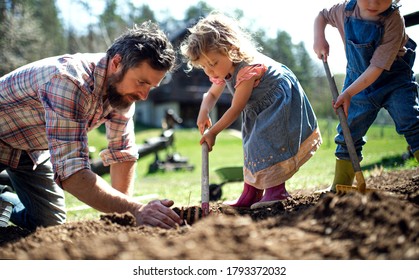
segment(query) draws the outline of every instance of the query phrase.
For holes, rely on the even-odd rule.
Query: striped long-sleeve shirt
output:
[[[105,53],[85,54],[66,55],[48,58],[26,65],[0,78],[0,162],[16,169],[22,151],[27,151],[34,163],[34,168],[50,156],[55,174],[55,180],[59,183],[81,169],[90,168],[87,133],[105,122],[108,147],[100,155],[105,165],[123,161],[135,161],[139,155],[135,145],[134,126],[133,122],[134,106],[124,115],[115,112],[104,97],[105,93],[105,78],[108,60]]]

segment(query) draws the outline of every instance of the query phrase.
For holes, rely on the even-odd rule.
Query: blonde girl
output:
[[[237,200],[224,203],[234,207],[246,207],[257,208],[271,205],[290,196],[285,187],[285,181],[292,177],[305,162],[314,154],[321,142],[321,138],[316,118],[308,99],[294,74],[284,65],[260,53],[250,36],[238,24],[235,20],[220,13],[214,12],[199,21],[196,25],[189,29],[190,33],[181,45],[181,51],[186,59],[190,70],[194,68],[203,69],[213,84],[204,95],[197,120],[197,125],[202,136],[199,144],[207,143],[211,152],[216,140],[216,136],[223,130],[227,128],[241,115],[242,119],[242,136],[244,155],[244,187],[241,195]],[[209,115],[226,87],[233,96],[230,107],[214,125]]]

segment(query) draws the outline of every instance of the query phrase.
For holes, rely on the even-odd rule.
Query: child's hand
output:
[[[324,38],[318,37],[317,39],[316,37],[313,45],[313,49],[315,53],[316,53],[318,58],[326,62],[329,54],[329,45],[326,39]]]
[[[201,146],[204,142],[206,142],[208,146],[208,150],[209,152],[212,151],[212,148],[215,144],[216,139],[216,135],[210,132],[212,131],[208,130],[203,134],[203,136],[200,141]]]
[[[200,113],[197,120],[197,125],[199,130],[202,136],[204,134],[205,130],[206,130],[212,126],[212,122],[208,115],[203,116],[202,117]]]
[[[352,97],[349,93],[345,92],[341,93],[336,100],[337,101],[333,103],[333,106],[336,113],[337,107],[338,109],[341,105],[342,107],[346,117],[348,117],[348,111],[350,104],[350,102]]]

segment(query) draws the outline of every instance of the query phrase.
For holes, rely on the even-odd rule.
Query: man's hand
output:
[[[163,200],[157,200],[151,201],[147,204],[141,206],[137,208],[134,214],[135,215],[137,226],[141,225],[154,226],[163,228],[168,229],[172,228],[183,223],[182,219],[170,208],[174,203],[172,200],[165,199]]]

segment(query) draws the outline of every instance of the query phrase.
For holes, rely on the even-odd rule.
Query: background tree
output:
[[[0,75],[3,75],[28,62],[36,60],[42,57],[42,44],[45,40],[45,38],[39,23],[34,17],[32,11],[28,6],[24,7],[23,3],[24,1],[5,1],[3,0],[1,6],[2,14],[1,14],[0,37],[0,66]]]
[[[60,54],[65,50],[65,44],[62,25],[58,17],[58,13],[54,0],[0,0],[0,59],[2,62],[0,65],[0,75],[5,74],[18,67],[30,62],[49,56]]]
[[[199,18],[204,16],[210,13],[211,10],[213,10],[213,8],[203,1],[199,1],[195,6],[192,6],[187,9],[185,13],[185,17],[184,19],[186,22],[192,20],[198,20]]]
[[[149,6],[145,4],[137,8],[130,2],[127,3],[128,9],[128,19],[127,17],[128,24],[132,25],[134,24],[138,24],[145,21],[150,20],[154,22],[157,22],[154,13],[150,8]]]
[[[32,11],[32,15],[33,19],[37,21],[43,34],[42,38],[42,46],[41,50],[39,54],[42,57],[47,57],[52,55],[50,54],[62,54],[65,50],[66,46],[64,33],[64,29],[61,21],[58,16],[59,12],[55,4],[55,0],[27,0],[29,6]]]
[[[99,23],[98,27],[101,33],[103,39],[107,46],[110,46],[113,40],[120,35],[120,31],[126,28],[127,24],[124,20],[120,14],[119,16],[117,9],[118,5],[117,4],[117,0],[105,0],[105,7],[103,13],[99,17]]]

